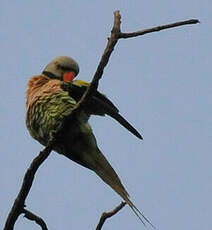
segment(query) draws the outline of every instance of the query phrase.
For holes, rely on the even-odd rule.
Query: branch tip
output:
[[[111,211],[107,212],[103,212],[101,216],[98,224],[96,228],[96,230],[101,230],[102,228],[102,227],[107,219],[113,216],[119,212],[126,204],[126,202],[121,202],[120,204]]]

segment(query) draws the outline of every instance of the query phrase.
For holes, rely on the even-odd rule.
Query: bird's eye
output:
[[[56,68],[59,69],[61,69],[61,65],[60,64],[56,64]]]

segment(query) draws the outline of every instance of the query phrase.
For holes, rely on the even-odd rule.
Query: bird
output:
[[[31,136],[44,146],[47,146],[51,137],[51,133],[56,132],[61,129],[65,118],[71,116],[72,111],[87,89],[90,83],[82,80],[74,80],[79,72],[79,65],[73,58],[66,56],[58,56],[51,61],[44,69],[40,75],[36,75],[31,77],[27,84],[26,101],[26,126]],[[91,127],[88,121],[91,115],[97,115],[101,116],[108,115],[112,117],[133,134],[140,139],[143,139],[139,132],[127,121],[121,116],[117,107],[103,94],[96,90],[88,101],[88,103],[66,126],[62,135],[58,137],[57,141],[53,148],[57,153],[61,154],[75,162],[93,171],[120,196],[125,201],[144,224],[145,222],[152,223],[139,210],[130,199],[130,197],[119,177],[99,148]]]

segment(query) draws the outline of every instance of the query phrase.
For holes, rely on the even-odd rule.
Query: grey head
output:
[[[77,62],[72,58],[67,56],[58,56],[49,63],[44,69],[42,73],[47,76],[51,78],[60,79],[60,81],[63,77],[63,74],[66,72],[73,72],[75,73],[75,77],[79,72],[79,66]]]

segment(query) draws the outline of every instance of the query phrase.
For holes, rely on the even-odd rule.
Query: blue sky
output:
[[[127,40],[120,40],[105,71],[99,87],[119,108],[121,112],[144,136],[144,141],[138,140],[110,118],[92,117],[90,121],[98,141],[99,147],[118,173],[137,207],[144,212],[157,228],[163,230],[196,229],[211,230],[212,194],[211,150],[212,144],[211,62],[212,56],[211,36],[212,5],[210,0],[182,0],[174,1],[170,0],[156,1],[151,0],[115,1],[56,1],[52,0],[42,1],[9,1],[3,0],[0,4],[0,57],[1,61],[0,78],[1,97],[0,102],[0,130],[1,144],[0,177],[1,182],[0,203],[0,229],[2,228],[14,200],[20,188],[24,174],[31,161],[43,147],[30,137],[25,126],[25,95],[27,80],[33,75],[39,74],[49,61],[59,55],[67,55],[76,59],[80,66],[79,79],[90,81],[107,42],[113,21],[113,11],[119,9],[122,16],[122,32],[128,32],[196,17],[202,22],[198,25],[186,26]],[[44,218],[50,229],[94,229],[102,212],[110,210],[120,203],[121,199],[92,172],[53,152],[37,172],[31,191],[26,202],[27,208]],[[105,223],[104,229],[145,229],[129,208],[125,207],[120,213]],[[40,229],[37,225],[20,217],[15,226],[15,230]]]

